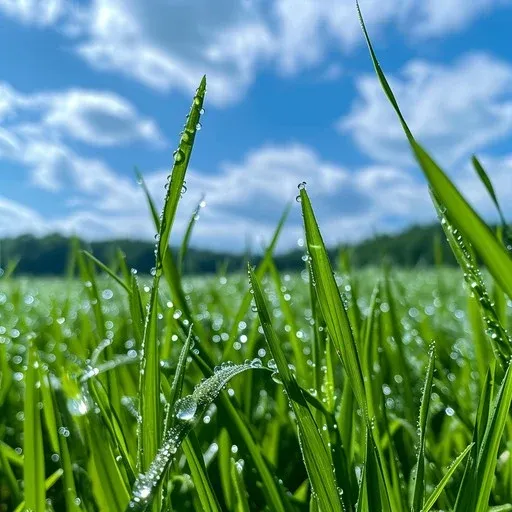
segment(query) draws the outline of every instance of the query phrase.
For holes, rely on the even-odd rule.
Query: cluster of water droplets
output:
[[[134,485],[132,497],[129,503],[128,510],[135,511],[145,510],[152,500],[154,492],[157,488],[169,464],[172,460],[183,440],[227,383],[236,375],[250,369],[259,369],[264,367],[259,357],[251,360],[247,360],[242,364],[226,362],[215,368],[213,375],[206,379],[195,387],[193,393],[182,398],[177,401],[174,408],[174,421],[173,425],[164,436],[163,442],[147,472],[139,475]]]
[[[490,338],[497,358],[501,360],[508,359],[512,356],[512,339],[501,323],[495,309],[495,305],[490,296],[485,285],[483,277],[470,251],[470,244],[456,228],[451,224],[446,215],[446,208],[438,206],[437,208],[440,221],[449,242],[458,261],[464,272],[464,278],[469,287],[472,294],[477,299],[485,326],[485,332]]]

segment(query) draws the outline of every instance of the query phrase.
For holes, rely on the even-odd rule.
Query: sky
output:
[[[0,0],[0,238],[28,233],[40,236],[50,233],[76,234],[87,240],[130,238],[151,240],[155,234],[134,168],[141,170],[154,198],[161,204],[172,158],[194,92],[204,73],[209,83],[204,112],[187,176],[187,190],[181,201],[170,242],[178,244],[193,210],[205,194],[205,203],[191,241],[193,246],[218,250],[241,251],[249,243],[256,249],[269,241],[286,204],[294,203],[279,246],[283,250],[295,247],[302,235],[300,207],[295,201],[298,183],[305,181],[326,243],[353,242],[381,232],[394,232],[435,218],[423,176],[411,156],[399,124],[377,82],[352,0]],[[411,129],[486,220],[496,219],[493,207],[468,161],[476,153],[486,168],[507,214],[512,214],[512,104],[512,0],[361,0],[360,4],[377,53]]]

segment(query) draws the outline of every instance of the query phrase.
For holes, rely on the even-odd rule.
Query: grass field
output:
[[[384,90],[398,114],[414,155],[431,188],[434,205],[461,269],[443,268],[402,270],[383,267],[354,271],[347,253],[329,262],[305,183],[300,184],[296,207],[303,211],[305,238],[304,272],[296,275],[278,274],[271,258],[287,212],[259,266],[246,274],[206,278],[181,275],[195,215],[180,250],[170,251],[169,240],[203,106],[207,81],[199,86],[177,148],[161,215],[147,196],[157,235],[154,269],[128,269],[121,253],[108,267],[88,254],[75,249],[69,279],[39,280],[17,277],[7,268],[0,282],[0,510],[59,511],[225,510],[397,512],[512,510],[511,403],[512,399],[511,340],[506,330],[512,305],[512,264],[506,222],[496,234],[485,223],[411,134],[370,47],[370,52]],[[474,166],[493,200],[496,196],[486,173],[475,159]]]

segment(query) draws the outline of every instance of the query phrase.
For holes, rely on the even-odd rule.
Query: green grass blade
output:
[[[478,455],[476,481],[478,488],[476,510],[484,510],[489,505],[489,496],[491,492],[497,460],[499,446],[505,427],[508,417],[512,399],[512,372],[510,364],[506,371],[505,376],[494,401],[486,431]]]
[[[324,512],[339,510],[342,504],[332,469],[332,462],[330,456],[304,396],[293,375],[281,347],[281,344],[273,328],[269,313],[261,287],[255,273],[250,269],[249,274],[260,321],[268,344],[273,357],[281,380],[291,403],[297,421],[299,440],[305,463],[314,493],[317,498],[319,508]]]
[[[309,254],[313,280],[323,318],[324,318],[335,349],[342,362],[349,377],[349,381],[360,407],[365,415],[367,414],[367,405],[365,395],[364,381],[358,351],[348,317],[335,280],[327,252],[306,190],[302,187],[300,195],[308,250]]]
[[[46,479],[44,483],[45,491],[49,490],[60,478],[63,474],[63,469],[58,469],[51,475]],[[27,507],[25,502],[21,502],[14,511],[15,512],[30,511],[31,509]],[[46,509],[41,509],[44,510]]]
[[[181,244],[177,262],[178,271],[183,275],[184,264],[186,255],[194,227],[199,218],[199,214],[201,210],[206,204],[203,195],[200,200],[193,213],[190,219]]]
[[[426,429],[432,389],[433,377],[435,365],[435,346],[432,345],[429,352],[429,360],[422,397],[420,405],[420,410],[418,424],[418,432],[419,436],[416,466],[412,476],[413,486],[413,497],[411,509],[412,512],[420,512],[423,508],[426,482],[425,481],[425,451]]]
[[[101,269],[109,275],[113,279],[123,288],[129,293],[131,293],[131,290],[129,286],[114,272],[105,264],[88,251],[84,250],[83,249],[82,253],[97,265]]]
[[[508,226],[491,181],[485,170],[480,162],[477,157],[473,155],[471,160],[476,173],[479,177],[485,187],[495,206],[498,212],[503,228],[507,231]]]
[[[24,493],[26,508],[35,512],[45,512],[46,508],[45,473],[43,438],[41,424],[41,414],[38,404],[40,400],[40,377],[39,362],[33,344],[29,348],[29,354],[25,380],[26,387],[25,392],[24,417],[25,426],[24,433]]]
[[[491,230],[467,202],[448,177],[414,138],[401,112],[397,102],[381,68],[373,48],[358,5],[359,17],[370,54],[376,73],[385,93],[394,109],[409,141],[412,150],[419,164],[431,187],[439,198],[440,202],[448,208],[451,213],[453,221],[463,234],[473,245],[494,278],[508,295],[512,298],[512,260],[507,252]]]
[[[232,364],[223,364],[213,375],[197,385],[192,394],[184,397],[177,401],[173,413],[175,417],[173,426],[169,429],[159,449],[146,472],[139,475],[133,487],[132,497],[126,511],[131,512],[145,511],[151,504],[164,475],[186,436],[191,432],[208,407],[215,399],[229,380],[238,374],[250,369],[256,369],[261,368],[261,360],[254,360],[240,365]]]
[[[441,494],[455,472],[459,466],[469,453],[473,447],[472,443],[466,447],[466,448],[453,462],[450,466],[448,470],[434,490],[426,500],[421,512],[429,512],[435,504]]]
[[[182,447],[189,466],[191,476],[201,505],[201,509],[205,512],[220,512],[221,509],[214,492],[205,465],[198,440],[192,431],[184,441]]]
[[[250,507],[248,502],[246,489],[244,484],[243,475],[243,471],[240,467],[239,463],[235,462],[232,458],[230,462],[231,472],[231,478],[234,484],[236,500],[233,512],[250,512]]]
[[[173,411],[176,403],[180,396],[181,396],[185,373],[187,360],[192,343],[192,324],[189,329],[189,333],[180,353],[176,367],[175,374],[172,384],[170,394],[168,398],[168,408],[164,424],[164,435],[172,425],[174,421]]]

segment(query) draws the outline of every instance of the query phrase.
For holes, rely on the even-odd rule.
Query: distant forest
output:
[[[351,264],[356,267],[379,265],[386,261],[400,267],[429,266],[437,260],[452,266],[454,261],[441,229],[438,225],[414,226],[401,233],[392,235],[379,235],[350,246],[331,248],[331,255],[335,260],[338,256],[341,249],[349,252]],[[10,262],[19,261],[16,267],[16,275],[64,275],[68,267],[71,253],[72,239],[58,235],[51,235],[40,238],[28,235],[0,240],[0,267],[5,267]],[[150,242],[127,240],[112,240],[114,241],[90,242],[78,241],[81,247],[91,252],[99,259],[107,264],[115,260],[116,251],[120,250],[125,254],[128,265],[142,273],[148,273],[154,264],[154,244]],[[187,273],[214,273],[222,269],[232,272],[244,269],[248,260],[257,264],[261,255],[233,254],[190,248],[186,254],[185,269]],[[276,264],[280,270],[301,270],[304,265],[302,258],[304,252],[299,250],[274,255]]]

